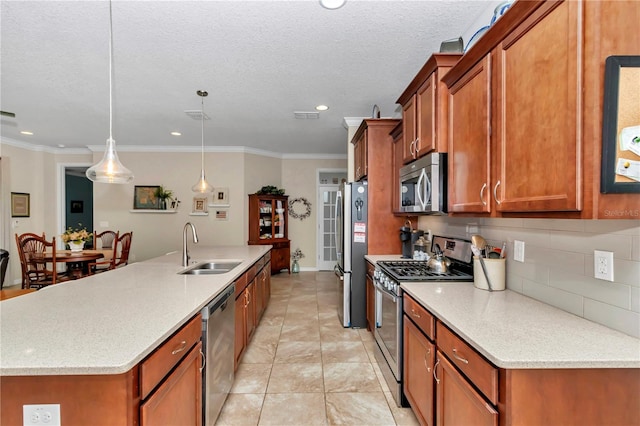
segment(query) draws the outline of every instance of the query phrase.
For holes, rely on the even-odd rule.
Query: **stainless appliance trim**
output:
[[[207,426],[214,425],[233,384],[235,355],[234,349],[235,341],[235,304],[232,297],[235,293],[235,284],[234,282],[202,309],[202,337],[206,363],[203,369],[203,391],[202,404],[203,424]]]

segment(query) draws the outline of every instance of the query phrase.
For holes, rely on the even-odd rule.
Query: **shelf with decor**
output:
[[[288,238],[288,195],[267,195],[249,194],[249,245],[272,245],[271,265],[272,273],[277,273],[286,268],[290,273],[290,241]]]
[[[131,213],[152,213],[169,214],[173,214],[178,212],[178,210],[174,209],[132,209],[128,211]]]

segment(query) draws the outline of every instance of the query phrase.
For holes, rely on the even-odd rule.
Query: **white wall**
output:
[[[474,223],[478,225],[479,231],[491,244],[498,246],[507,240],[507,288],[569,312],[636,337],[640,337],[640,222],[632,220],[576,220],[457,218],[426,216],[419,218],[419,229],[426,230],[431,229],[434,234],[470,238],[466,230],[466,224]],[[594,268],[594,249],[614,252],[614,283],[593,278]],[[513,261],[513,243],[516,239],[525,242],[525,263]]]

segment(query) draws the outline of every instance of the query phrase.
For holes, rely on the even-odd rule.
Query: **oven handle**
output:
[[[401,298],[389,292],[376,281],[374,281],[374,287],[384,295],[391,299],[393,303],[399,302]]]

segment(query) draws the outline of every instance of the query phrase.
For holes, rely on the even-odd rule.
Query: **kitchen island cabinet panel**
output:
[[[191,425],[198,426],[202,425],[202,374],[200,368],[202,364],[201,360],[202,342],[198,343],[159,387],[140,407],[140,426]]]

